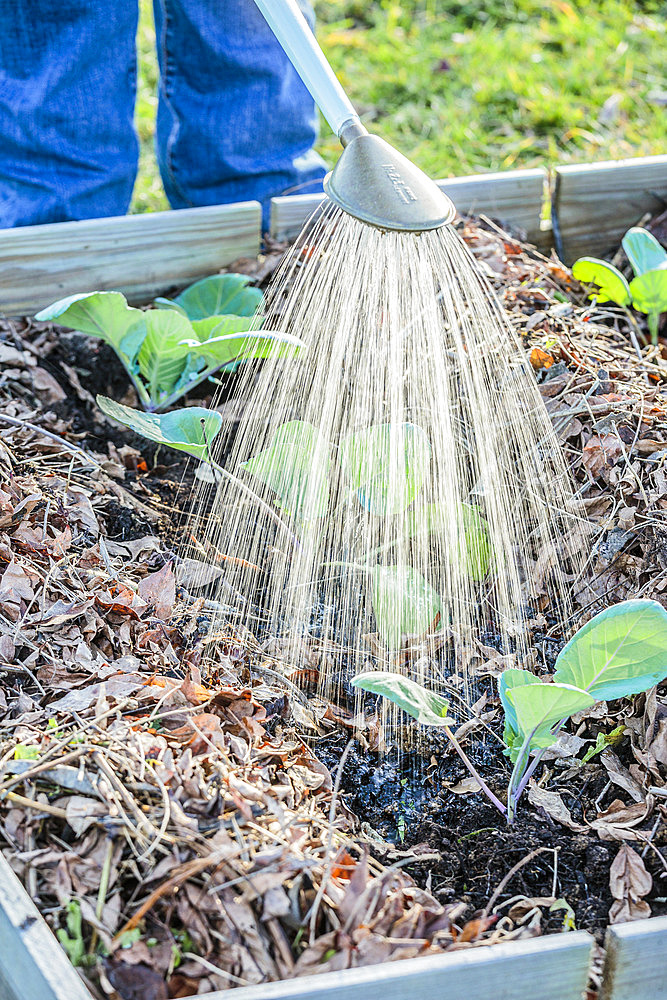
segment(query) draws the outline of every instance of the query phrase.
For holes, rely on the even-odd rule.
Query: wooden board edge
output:
[[[657,154],[652,156],[632,157],[622,159],[608,160],[579,164],[564,164],[554,166],[554,171],[564,176],[589,174],[598,171],[606,171],[631,169],[639,172],[664,166],[667,170],[667,154]]]
[[[0,246],[3,250],[7,243],[22,242],[26,239],[39,243],[42,238],[63,234],[79,234],[84,241],[99,235],[122,238],[125,232],[133,230],[138,226],[149,232],[151,228],[161,230],[165,224],[170,228],[175,228],[182,224],[197,223],[208,226],[212,220],[223,220],[238,216],[249,220],[261,219],[261,206],[258,201],[248,201],[180,209],[172,209],[150,212],[84,219],[0,229]]]
[[[261,247],[261,204],[250,201],[225,205],[67,222],[0,230],[0,313],[11,315],[29,314],[64,296],[87,290],[120,290],[133,302],[143,302],[178,285],[184,285],[216,272],[239,257],[256,257]]]
[[[18,878],[0,851],[0,982],[1,1000],[92,1000],[91,995],[71,964]]]
[[[617,1000],[636,996],[638,1000],[651,1000],[656,996],[658,987],[663,986],[662,997],[667,993],[667,986],[665,978],[663,957],[667,943],[667,916],[661,916],[615,925],[607,928],[604,947],[605,954],[599,1000]],[[647,977],[646,966],[641,962],[635,971],[632,955],[636,949],[632,946],[639,945],[653,952],[656,958],[655,975]],[[630,971],[626,972],[624,968],[628,956],[630,960]]]
[[[540,1000],[579,1000],[588,980],[593,939],[587,932],[581,931],[556,936],[533,938],[529,940],[397,961],[248,987],[235,988],[231,996],[236,1000],[402,1000],[416,993],[423,1000],[469,1000],[495,1000],[500,996],[512,995],[513,1000],[535,1000],[535,974],[541,983]],[[190,1000],[226,1000],[230,995],[228,991],[196,995]],[[547,969],[552,969],[559,984],[555,991],[544,992]],[[499,993],[497,976],[512,977],[511,994]],[[525,992],[519,992],[517,974],[521,966],[528,985]],[[536,961],[541,962],[542,970],[533,969]]]

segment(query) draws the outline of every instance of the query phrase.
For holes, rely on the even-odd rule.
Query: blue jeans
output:
[[[133,123],[136,83],[137,0],[0,0],[0,228],[124,214],[130,203],[138,162],[138,141]],[[158,161],[167,197],[173,209],[254,199],[262,201],[266,228],[270,198],[307,183],[309,191],[320,190],[325,166],[312,147],[318,133],[314,103],[252,0],[154,0],[160,79],[156,142]]]

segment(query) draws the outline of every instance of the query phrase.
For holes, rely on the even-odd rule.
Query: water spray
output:
[[[385,141],[367,131],[325,57],[295,0],[255,0],[259,8],[332,129],[341,141],[343,152],[334,168],[324,179],[324,189],[329,198],[347,213],[363,222],[381,229],[415,232],[436,229],[453,221],[456,211],[454,205],[433,180]]]
[[[295,357],[274,356],[239,371],[235,391],[247,404],[239,420],[231,412],[219,437],[218,462],[232,474],[215,483],[200,482],[193,504],[191,531],[220,562],[219,597],[240,593],[239,626],[252,626],[265,653],[285,670],[306,665],[326,697],[337,699],[352,675],[378,664],[439,688],[453,671],[468,685],[479,642],[517,656],[517,663],[527,664],[530,621],[543,610],[567,620],[571,600],[569,579],[577,576],[581,542],[571,512],[572,489],[564,458],[519,337],[473,256],[453,226],[454,206],[433,181],[377,136],[368,134],[324,57],[295,0],[255,0],[343,145],[342,156],[323,184],[330,201],[288,253],[266,296],[263,328],[289,331],[305,345]],[[210,580],[210,566],[201,564],[201,588]],[[282,521],[299,542],[288,541]]]

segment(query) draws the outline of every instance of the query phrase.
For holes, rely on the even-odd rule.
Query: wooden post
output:
[[[605,960],[599,1000],[667,1000],[667,976],[665,972],[665,955],[667,951],[667,916],[662,916],[616,925],[608,928],[605,940]]]
[[[552,205],[552,215],[558,250],[569,265],[581,255],[600,256],[614,251],[627,229],[636,224],[646,212],[656,213],[667,208],[667,155],[558,167],[555,172],[555,182]]]
[[[0,1000],[92,1000],[92,997],[2,854],[0,855]]]

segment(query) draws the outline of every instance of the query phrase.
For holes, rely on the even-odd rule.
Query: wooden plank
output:
[[[92,290],[120,290],[133,302],[145,301],[174,287],[217,272],[223,266],[242,256],[255,257],[259,251],[261,235],[261,207],[257,201],[236,204],[0,230],[0,312],[9,315],[30,314],[64,296]]]
[[[48,927],[7,862],[0,852],[0,1000],[92,1000],[91,996]]]
[[[271,200],[270,219],[270,235],[274,238],[281,241],[292,240],[299,234],[303,226],[310,216],[325,200],[325,196],[321,194],[305,194],[299,195],[276,197]]]
[[[546,173],[542,168],[476,175],[441,180],[437,182],[453,201],[460,214],[485,214],[526,231],[529,241],[543,246],[549,242],[549,236],[541,230],[541,219]],[[315,194],[279,197],[271,200],[271,235],[280,240],[291,239],[297,236],[305,222],[323,201],[324,195]]]
[[[580,1000],[587,981],[593,938],[584,931],[500,945],[466,950],[430,957],[425,957],[251,987],[241,987],[233,991],[233,1000],[403,1000],[415,996],[422,1000],[552,1000]],[[229,991],[197,996],[191,1000],[229,1000]]]
[[[667,1000],[667,977],[665,973],[665,955],[667,951],[667,915],[618,925],[608,928],[605,941],[605,959],[600,1000]]]
[[[461,215],[485,215],[498,219],[507,224],[524,230],[530,243],[541,245],[549,241],[549,233],[544,233],[541,228],[542,209],[545,195],[546,173],[543,169],[528,169],[468,176],[439,181],[439,185],[452,200]]]
[[[667,155],[658,156],[580,165],[558,167],[555,172],[555,183],[552,206],[555,233],[560,232],[561,250],[565,262],[570,264],[581,255],[599,256],[614,251],[626,230],[637,223],[646,212],[657,212],[667,207]]]

